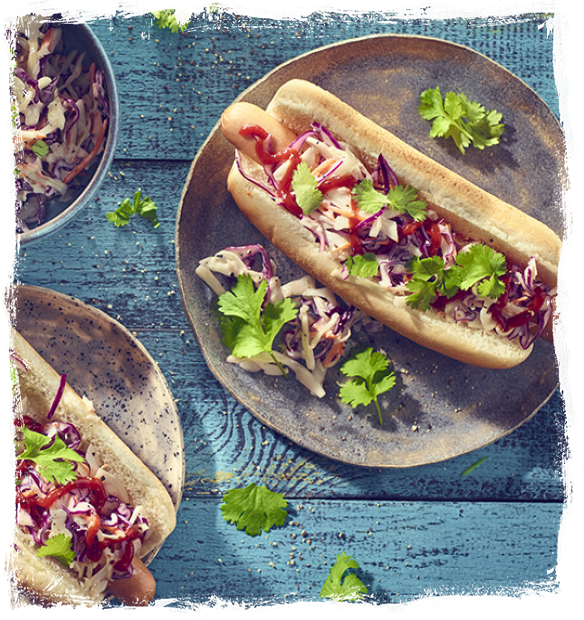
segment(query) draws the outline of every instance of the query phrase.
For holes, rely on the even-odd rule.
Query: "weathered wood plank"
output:
[[[344,465],[310,453],[262,425],[229,396],[208,369],[186,321],[178,293],[174,253],[174,227],[180,196],[192,158],[228,103],[253,82],[285,60],[322,45],[352,37],[387,32],[434,36],[465,44],[501,63],[535,89],[557,115],[558,103],[553,76],[553,38],[543,26],[544,15],[498,20],[392,20],[389,12],[358,15],[315,14],[304,20],[285,22],[224,15],[200,15],[186,34],[178,35],[154,28],[149,16],[101,20],[91,25],[103,42],[118,78],[122,118],[117,157],[98,198],[75,222],[41,246],[23,249],[17,268],[18,280],[67,292],[107,312],[135,332],[160,365],[177,400],[185,434],[186,482],[177,528],[151,566],[158,581],[157,599],[176,599],[175,607],[214,597],[236,600],[266,601],[315,600],[337,554],[344,551],[360,562],[359,574],[377,601],[398,603],[420,598],[433,591],[441,594],[521,592],[525,587],[554,590],[557,537],[564,493],[561,473],[564,415],[562,398],[559,393],[532,419],[515,432],[483,450],[442,463],[409,470],[371,470]],[[252,539],[222,520],[219,506],[223,492],[253,482],[284,492],[291,502],[289,525]],[[153,230],[147,221],[135,221],[119,231],[104,216],[139,187],[159,205],[160,228]],[[485,455],[489,459],[465,477],[461,472]]]
[[[225,13],[220,15],[200,15],[193,19],[188,30],[181,34],[158,29],[149,16],[98,20],[90,24],[103,42],[117,78],[121,108],[121,134],[116,156],[133,159],[150,158],[154,150],[163,159],[188,159],[192,158],[228,103],[244,90],[276,66],[303,53],[324,45],[356,37],[382,33],[411,34],[441,38],[468,46],[500,63],[527,83],[545,100],[554,113],[558,114],[558,98],[553,77],[553,37],[544,26],[545,16],[533,15],[502,19],[396,20],[388,12],[357,15],[338,13],[316,13],[302,20],[279,20],[252,18]]]
[[[356,572],[375,601],[398,603],[421,598],[430,594],[517,594],[527,591],[550,591],[555,589],[556,541],[562,509],[561,504],[456,503],[422,502],[292,500],[287,525],[251,538],[222,519],[219,498],[185,500],[180,510],[177,528],[150,567],[157,580],[157,599],[176,599],[175,606],[207,601],[214,595],[224,599],[252,602],[256,604],[303,600],[319,600],[320,589],[339,553],[351,554],[361,567]]]
[[[165,178],[165,163],[132,162],[123,176],[115,175],[105,182],[99,202],[91,206],[65,230],[42,245],[24,249],[18,267],[19,280],[70,294],[103,310],[135,332],[161,366],[177,399],[185,430],[187,455],[187,485],[206,493],[221,493],[232,485],[241,486],[258,477],[258,468],[272,486],[288,488],[291,483],[299,496],[351,496],[392,498],[515,499],[559,501],[564,496],[561,473],[564,416],[561,395],[557,394],[533,419],[508,437],[485,449],[439,465],[431,465],[408,471],[378,472],[342,465],[303,450],[275,432],[263,427],[226,393],[207,368],[184,315],[178,292],[174,259],[174,213],[178,205],[179,191],[167,192],[161,181]],[[155,231],[147,221],[133,221],[126,229],[117,229],[105,219],[105,213],[139,186],[159,204],[161,226]],[[460,478],[464,470],[486,454],[489,460],[470,475]],[[188,166],[176,164],[177,174],[187,175]]]

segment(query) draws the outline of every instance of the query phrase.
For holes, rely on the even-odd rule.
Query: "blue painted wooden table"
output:
[[[442,463],[401,470],[372,470],[341,464],[302,449],[260,423],[225,391],[208,369],[182,309],[175,266],[175,221],[183,187],[193,158],[225,108],[239,93],[280,63],[325,44],[375,33],[425,34],[466,45],[500,63],[532,87],[557,116],[559,107],[552,66],[553,37],[545,27],[546,15],[527,15],[508,20],[464,19],[437,21],[392,19],[390,14],[371,13],[359,15],[314,14],[305,20],[281,21],[218,13],[195,15],[183,34],[158,29],[149,16],[103,19],[90,24],[104,45],[117,77],[121,108],[121,131],[115,159],[99,195],[80,217],[42,245],[21,250],[16,271],[18,281],[61,291],[99,308],[134,332],[160,365],[177,402],[184,432],[186,480],[176,529],[150,566],[158,582],[157,598],[175,606],[208,601],[212,595],[238,602],[315,601],[336,557],[342,551],[359,561],[358,573],[375,601],[394,603],[410,601],[432,594],[555,591],[558,531],[565,493],[561,475],[565,415],[561,391],[516,432],[483,449]],[[220,504],[225,491],[254,482],[285,494],[290,507],[287,525],[253,539],[221,519]],[[116,229],[104,216],[139,188],[158,205],[160,228],[135,220],[125,229]],[[485,462],[464,477],[462,472],[485,456]]]

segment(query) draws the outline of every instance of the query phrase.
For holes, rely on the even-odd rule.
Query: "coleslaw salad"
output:
[[[86,52],[75,49],[67,51],[63,37],[65,30],[58,24],[52,24],[38,16],[28,16],[20,21],[14,36],[15,66],[11,83],[11,89],[15,113],[15,135],[14,140],[17,232],[24,232],[46,220],[48,201],[75,194],[85,185],[84,179],[105,148],[110,122],[110,105],[104,72],[88,56]]]
[[[212,256],[201,260],[196,270],[197,275],[218,295],[224,294],[241,273],[250,276],[256,286],[264,280],[268,282],[265,303],[273,303],[286,298],[292,299],[298,310],[295,319],[286,324],[282,339],[282,350],[271,351],[278,362],[293,371],[297,379],[315,396],[321,398],[325,395],[324,382],[327,370],[336,365],[348,350],[353,328],[362,326],[371,333],[381,329],[381,324],[353,307],[343,307],[329,288],[317,286],[313,277],[307,275],[283,284],[275,272],[277,268],[262,245],[253,244],[245,246],[230,246]],[[282,372],[269,353],[263,353],[242,360],[232,355],[226,357],[228,362],[237,364],[246,371],[253,372],[263,371],[267,375],[278,375]]]

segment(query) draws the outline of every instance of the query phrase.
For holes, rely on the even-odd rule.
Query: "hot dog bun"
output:
[[[224,134],[242,154],[241,163],[247,177],[263,174],[255,153],[254,138],[238,133],[243,123],[260,125],[270,117],[280,122],[280,128],[272,124],[270,130],[276,144],[285,143],[291,135],[295,136],[309,129],[314,121],[321,123],[339,140],[347,143],[369,170],[373,170],[379,154],[383,155],[403,185],[412,185],[440,216],[452,225],[453,229],[465,236],[486,244],[505,255],[508,259],[524,269],[531,257],[536,258],[539,279],[552,287],[556,286],[561,241],[555,233],[542,223],[476,186],[418,151],[365,117],[330,93],[306,81],[293,79],[280,88],[264,111],[249,104],[235,104],[225,111],[221,123]],[[521,363],[531,353],[531,347],[525,350],[516,342],[491,332],[466,328],[456,323],[449,323],[435,310],[421,312],[404,305],[394,306],[393,294],[373,282],[351,276],[345,280],[339,278],[339,263],[325,252],[320,252],[313,236],[294,215],[277,205],[270,196],[245,178],[234,163],[228,178],[228,188],[240,209],[267,238],[303,269],[342,298],[399,333],[424,346],[464,362],[489,368],[509,368]]]
[[[80,431],[83,447],[92,444],[103,463],[108,463],[107,471],[114,475],[126,490],[131,507],[142,507],[142,514],[148,521],[149,528],[139,553],[143,557],[162,543],[174,529],[176,521],[175,509],[171,498],[161,482],[128,447],[97,415],[87,400],[82,398],[67,384],[51,421],[71,423]],[[88,591],[72,571],[51,557],[36,558],[37,547],[31,544],[20,528],[15,528],[15,547],[8,560],[9,570],[17,585],[34,598],[47,604],[92,605],[99,603],[102,597]],[[60,376],[16,330],[11,330],[11,346],[17,359],[22,361],[26,370],[17,365],[19,397],[27,409],[21,412],[41,423],[47,423],[46,417],[60,385]],[[141,560],[134,556],[134,575],[126,580],[119,580],[111,589],[125,604],[138,605],[147,604],[154,594],[152,576]],[[129,582],[117,587],[121,581]]]

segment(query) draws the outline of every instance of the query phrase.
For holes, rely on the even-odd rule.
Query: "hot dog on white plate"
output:
[[[176,517],[173,501],[162,483],[109,427],[98,417],[89,401],[81,397],[67,384],[65,375],[59,375],[17,331],[11,330],[11,361],[17,373],[15,407],[16,461],[16,522],[13,548],[8,558],[8,570],[17,587],[40,604],[98,605],[111,593],[126,606],[145,606],[153,599],[156,585],[153,576],[141,559],[165,540],[175,527]],[[59,469],[47,462],[46,451],[57,450],[60,456],[53,453],[50,458]]]
[[[293,261],[344,300],[417,343],[458,360],[485,368],[513,368],[528,357],[538,336],[550,336],[561,241],[546,225],[485,191],[432,160],[365,117],[327,91],[303,80],[291,80],[279,88],[265,111],[251,103],[235,103],[222,113],[221,126],[224,135],[236,148],[235,161],[228,177],[228,188],[238,206],[260,232]],[[462,270],[469,257],[459,257],[469,251],[474,255],[492,250],[497,272],[476,280],[458,276],[456,287],[444,284],[446,277]],[[300,205],[302,188],[292,182],[301,166],[310,171],[315,188],[321,192],[317,207]],[[365,210],[359,187],[387,196],[399,193],[398,201]],[[365,276],[351,269],[357,255],[379,264],[375,276]],[[422,296],[419,274],[413,282],[415,268],[424,271],[436,263],[438,272],[425,274],[432,287]],[[422,213],[400,209],[405,197],[423,206]]]

